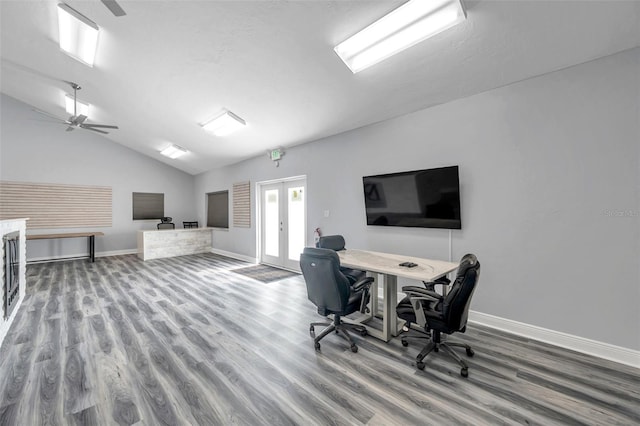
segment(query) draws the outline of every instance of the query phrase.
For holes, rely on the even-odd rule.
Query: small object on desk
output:
[[[404,267],[412,268],[418,266],[418,264],[411,262],[402,262],[404,263],[400,263],[399,266]]]

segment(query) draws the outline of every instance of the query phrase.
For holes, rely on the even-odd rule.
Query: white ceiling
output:
[[[468,19],[463,23],[354,76],[333,51],[332,47],[399,5],[404,1],[188,1],[118,1],[128,15],[115,18],[99,0],[70,0],[66,3],[99,24],[101,31],[95,67],[89,68],[61,52],[58,46],[56,0],[0,1],[2,74],[0,88],[3,93],[57,116],[67,118],[62,101],[68,86],[60,80],[74,81],[83,87],[77,98],[92,104],[91,123],[118,124],[119,128],[104,137],[190,173],[195,174],[266,153],[267,149],[304,143],[583,62],[640,45],[640,1],[466,1]],[[226,107],[247,121],[248,126],[238,133],[220,139],[202,130],[199,124],[220,113]],[[191,153],[174,161],[161,156],[158,152],[172,142],[188,149]],[[42,122],[54,132],[65,132],[64,126]]]

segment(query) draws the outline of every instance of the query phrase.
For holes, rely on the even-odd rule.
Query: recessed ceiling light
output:
[[[174,144],[173,143],[159,153],[172,159],[175,159],[189,152],[185,149],[177,145]]]
[[[67,113],[71,115],[76,115],[74,116],[83,115],[89,118],[89,109],[90,105],[86,103],[82,102],[78,100],[76,102],[76,110],[74,113],[74,100],[73,95],[67,94],[65,96],[65,108]]]
[[[217,136],[224,136],[234,132],[240,129],[246,125],[246,122],[241,118],[229,111],[226,111],[221,115],[203,124],[202,127],[207,131],[211,132]]]
[[[99,28],[95,23],[88,18],[64,3],[59,3],[58,8],[59,36],[59,45],[62,50],[72,57],[90,66],[93,66],[97,47]]]
[[[383,17],[335,47],[335,51],[352,72],[356,73],[416,44],[449,28],[463,21],[466,17],[466,13],[460,0],[411,0]]]

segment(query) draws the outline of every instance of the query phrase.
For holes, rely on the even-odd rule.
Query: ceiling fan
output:
[[[127,14],[126,13],[118,3],[114,0],[101,0],[104,5],[117,17],[123,16]]]
[[[82,114],[78,115],[77,112],[77,101],[76,97],[77,93],[81,88],[78,84],[71,82],[67,82],[74,89],[74,110],[73,115],[66,120],[63,120],[53,115],[43,111],[35,109],[34,111],[52,118],[68,126],[66,131],[71,131],[77,128],[88,130],[104,134],[108,134],[108,131],[98,130],[102,128],[111,129],[118,129],[118,126],[112,125],[86,123],[87,116]]]

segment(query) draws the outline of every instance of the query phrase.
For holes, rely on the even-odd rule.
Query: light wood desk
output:
[[[26,240],[54,239],[67,238],[75,238],[88,237],[88,245],[89,253],[88,257],[90,262],[95,262],[95,236],[104,236],[104,232],[80,232],[78,233],[68,233],[46,234],[34,234],[26,235]]]
[[[398,333],[398,322],[396,313],[397,297],[397,278],[402,277],[422,281],[432,281],[458,268],[459,264],[450,262],[399,255],[352,249],[337,252],[342,266],[367,271],[369,276],[373,276],[375,280],[372,286],[371,310],[370,315],[354,320],[366,326],[366,322],[375,316],[379,316],[377,292],[379,280],[382,276],[383,294],[382,331],[367,326],[368,333],[387,342]],[[411,268],[399,266],[402,262],[413,262],[419,266]]]

